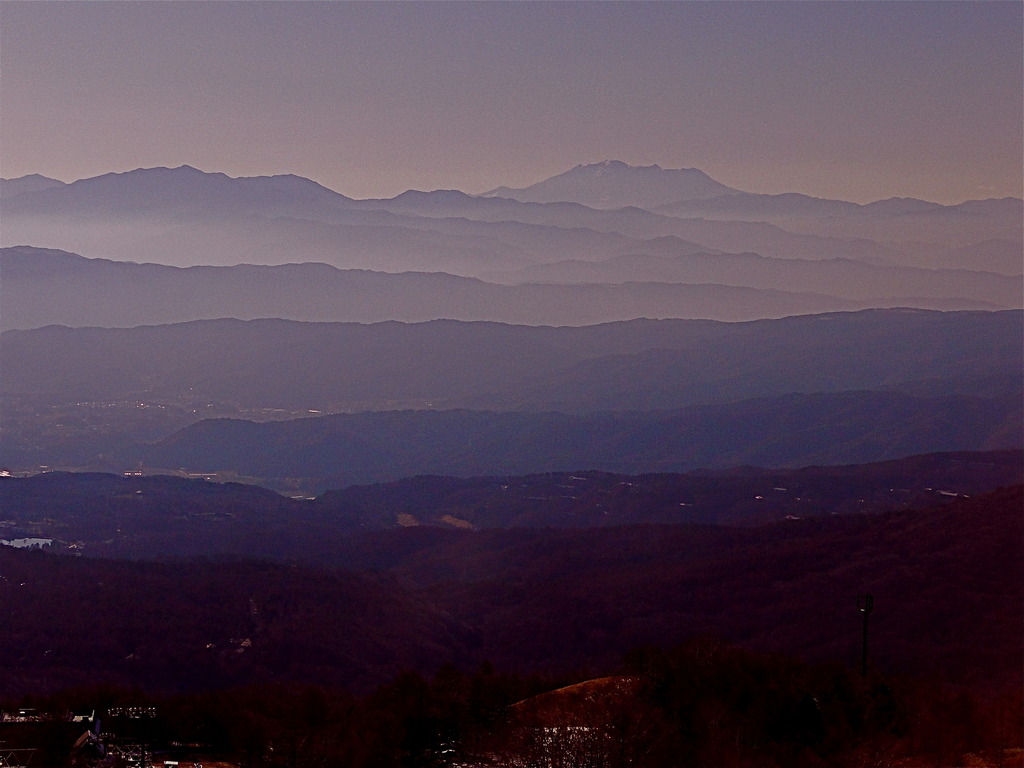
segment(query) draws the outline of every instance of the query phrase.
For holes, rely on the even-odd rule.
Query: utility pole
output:
[[[862,677],[866,677],[867,673],[868,645],[868,618],[873,609],[873,597],[869,592],[858,596],[857,605],[863,616],[862,653],[861,673]]]

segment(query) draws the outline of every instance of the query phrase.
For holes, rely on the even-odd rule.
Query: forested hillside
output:
[[[647,644],[665,645],[710,633],[750,648],[852,665],[859,659],[860,619],[855,598],[866,591],[875,594],[872,664],[891,673],[922,675],[983,690],[997,690],[1011,682],[1024,620],[1019,566],[1022,540],[1021,488],[1017,486],[939,506],[884,514],[792,520],[746,529],[691,525],[561,529],[494,529],[480,532],[422,527],[365,533],[333,544],[335,561],[354,571],[233,559],[121,562],[0,548],[0,583],[9,620],[0,631],[3,690],[8,696],[107,680],[154,690],[184,690],[273,681],[319,683],[357,689],[384,681],[405,667],[429,673],[446,660],[468,669],[486,660],[507,671],[610,669],[625,650]],[[985,627],[987,642],[976,643],[976,627]],[[324,561],[326,550],[309,556]]]

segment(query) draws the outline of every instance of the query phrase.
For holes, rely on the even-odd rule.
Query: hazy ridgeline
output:
[[[506,474],[582,469],[636,473],[742,465],[788,466],[865,462],[934,451],[1017,448],[1021,429],[1022,314],[1018,311],[944,313],[915,310],[876,310],[739,323],[640,320],[596,326],[559,328],[440,321],[418,324],[315,324],[276,320],[225,320],[120,329],[50,327],[3,333],[0,348],[6,366],[0,372],[7,432],[0,459],[12,466],[46,465],[119,471],[140,466],[254,478],[273,487],[306,491],[419,474]]]
[[[6,541],[50,540],[49,553],[0,548],[0,592],[13,620],[0,625],[0,698],[52,707],[159,701],[161,743],[199,742],[210,756],[249,765],[451,766],[479,761],[662,768],[683,754],[695,766],[964,765],[970,751],[994,764],[1020,743],[1021,483],[1024,478],[1024,306],[1021,200],[1008,198],[949,205],[895,198],[867,204],[734,190],[697,171],[607,163],[579,167],[520,190],[408,192],[388,200],[354,200],[299,176],[234,178],[185,166],[109,174],[68,184],[38,176],[3,181],[0,265],[0,515]],[[875,594],[870,676],[859,677],[861,617],[855,596]],[[589,738],[585,763],[581,743],[537,735],[566,732]],[[529,699],[563,683],[584,686]]]

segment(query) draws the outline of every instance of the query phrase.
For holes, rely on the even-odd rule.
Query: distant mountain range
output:
[[[923,308],[923,303],[946,298],[950,306],[971,300],[1001,303],[1007,308],[1019,306],[1022,282],[1019,278],[978,271],[959,269],[928,269],[875,264],[851,259],[806,259],[765,257],[749,253],[735,254],[716,253],[683,255],[625,255],[599,261],[572,260],[525,267],[515,272],[494,276],[503,282],[526,281],[567,284],[584,282],[615,283],[628,281],[641,274],[649,281],[693,284],[714,283],[763,289],[805,291],[865,301],[880,308],[889,300]]]
[[[68,215],[137,215],[145,213],[164,215],[211,215],[240,212],[285,215],[294,210],[307,210],[309,206],[325,208],[344,203],[350,199],[309,180],[295,175],[282,175],[267,177],[233,178],[221,173],[209,173],[184,165],[174,169],[161,168],[139,169],[123,173],[110,173],[65,184],[37,175],[0,183],[6,201],[4,208],[10,214],[39,214],[46,211]],[[8,185],[14,186],[15,194],[11,194]]]
[[[966,313],[872,310],[747,323],[648,321],[559,328],[442,321],[413,325],[391,322],[373,325],[220,320],[124,329],[49,327],[0,335],[5,432],[0,461],[13,466],[49,465],[184,468],[261,478],[279,487],[285,478],[305,478],[314,487],[389,479],[417,473],[491,474],[590,469],[624,472],[669,471],[750,463],[772,466],[881,460],[919,452],[1020,447],[1024,312]],[[341,411],[352,413],[265,424],[252,421]],[[129,447],[127,442],[162,438],[156,445]],[[236,416],[187,426],[205,417]],[[360,415],[357,411],[418,408]]]
[[[611,161],[575,168],[521,190],[407,192],[387,200],[355,200],[297,175],[235,178],[186,166],[113,173],[68,183],[36,176],[0,181],[3,225],[0,229],[0,407],[5,427],[0,459],[16,467],[121,465],[124,461],[266,473],[270,477],[373,479],[408,472],[542,471],[554,468],[646,469],[881,459],[905,452],[1020,446],[1024,222],[1021,200],[981,200],[952,206],[898,198],[864,205],[798,195],[757,195],[726,187],[699,170],[637,167]],[[253,434],[278,456],[268,464],[247,454]],[[329,466],[328,447],[352,456],[347,470]],[[316,415],[323,417],[283,427],[258,422]],[[357,430],[390,437],[376,446]],[[212,458],[197,436],[223,448]],[[358,411],[427,411],[359,416]]]
[[[603,262],[577,261],[533,267],[507,274],[518,281],[507,285],[438,272],[378,272],[340,269],[321,263],[185,268],[85,258],[69,253],[24,246],[0,249],[0,330],[51,325],[121,327],[230,317],[242,319],[279,318],[309,321],[416,322],[438,319],[481,320],[537,325],[584,325],[638,318],[701,318],[736,321],[877,307],[909,306],[927,309],[1001,309],[1024,304],[1024,286],[1020,280],[991,273],[890,267],[841,260],[813,261],[769,259],[752,254],[738,255],[623,256]]]
[[[1015,391],[1024,369],[1024,315],[1021,311],[948,313],[905,310],[871,310],[740,323],[676,320],[645,320],[581,327],[540,327],[446,321],[411,324],[304,323],[280,320],[223,320],[121,329],[48,327],[0,334],[0,392],[6,395],[45,396],[53,403],[138,398],[148,401],[233,403],[236,407],[338,410],[426,407],[577,411],[668,408],[798,392],[895,389],[926,395],[1009,393]]]
[[[13,179],[0,179],[0,200],[5,200],[23,193],[37,192],[48,188],[64,186],[64,182],[37,174],[33,174]]]
[[[695,169],[669,170],[611,162],[575,169],[530,187],[543,202],[507,197],[473,197],[456,191],[408,192],[390,200],[355,200],[297,176],[234,178],[189,167],[144,169],[64,183],[35,176],[1,182],[4,222],[0,244],[60,248],[87,256],[185,266],[320,261],[339,267],[387,271],[442,271],[473,277],[568,259],[599,260],[628,255],[664,253],[664,245],[650,242],[665,237],[678,239],[684,252],[749,252],[768,257],[811,259],[851,258],[882,264],[965,269],[1020,275],[1021,200],[977,201],[951,207],[913,200],[883,201],[867,206],[802,197],[750,195],[726,188]]]
[[[356,200],[296,175],[238,178],[189,167],[140,169],[66,183],[36,175],[0,181],[0,505],[0,596],[14,621],[0,622],[0,694],[9,699],[68,687],[135,699],[155,692],[200,691],[167,709],[201,729],[203,707],[232,711],[220,727],[246,741],[246,758],[286,755],[249,736],[299,722],[346,735],[344,757],[374,749],[352,702],[403,712],[374,725],[396,760],[457,759],[433,701],[486,722],[512,702],[519,672],[622,671],[623,653],[655,693],[660,667],[676,680],[653,729],[698,707],[711,744],[739,731],[718,728],[721,684],[694,696],[693,665],[717,640],[666,651],[674,643],[711,635],[743,648],[716,654],[736,717],[748,692],[761,701],[775,765],[828,763],[811,748],[815,720],[826,709],[853,755],[834,745],[820,754],[882,763],[942,731],[938,721],[903,727],[938,708],[963,730],[997,734],[1020,701],[1022,490],[1024,475],[1024,202],[1012,198],[945,205],[910,199],[855,203],[731,190],[701,171],[609,162],[580,166],[522,189],[410,191],[387,200]],[[875,593],[869,685],[848,668],[858,664],[862,621],[855,595]],[[798,662],[751,655],[750,649],[829,663],[813,672],[827,686],[810,688]],[[315,744],[301,755],[291,726],[291,763],[334,764]],[[52,540],[51,553],[18,551],[25,538]],[[413,731],[429,734],[430,752],[410,748]],[[393,680],[365,701],[340,690],[364,691]],[[739,738],[734,751],[716,753],[754,759]],[[774,728],[794,750],[775,751]]]
[[[683,201],[702,200],[738,192],[712,179],[699,169],[663,169],[657,165],[634,167],[619,161],[607,161],[598,164],[577,166],[570,170],[522,189],[500,187],[484,194],[483,197],[498,197],[533,203],[573,202],[599,209],[614,209],[632,206],[648,209]]]

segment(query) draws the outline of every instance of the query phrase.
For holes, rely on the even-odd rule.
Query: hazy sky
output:
[[[379,3],[313,2],[0,2],[0,175],[10,178],[36,172],[68,181],[111,171],[186,164],[235,176],[296,172],[353,197],[393,196],[409,188],[484,191],[503,184],[521,187],[581,164],[616,158],[630,163],[700,168],[727,185],[759,192],[792,191],[862,201],[898,195],[941,201],[1022,194],[1024,122],[1024,4],[1017,2],[441,2]]]

